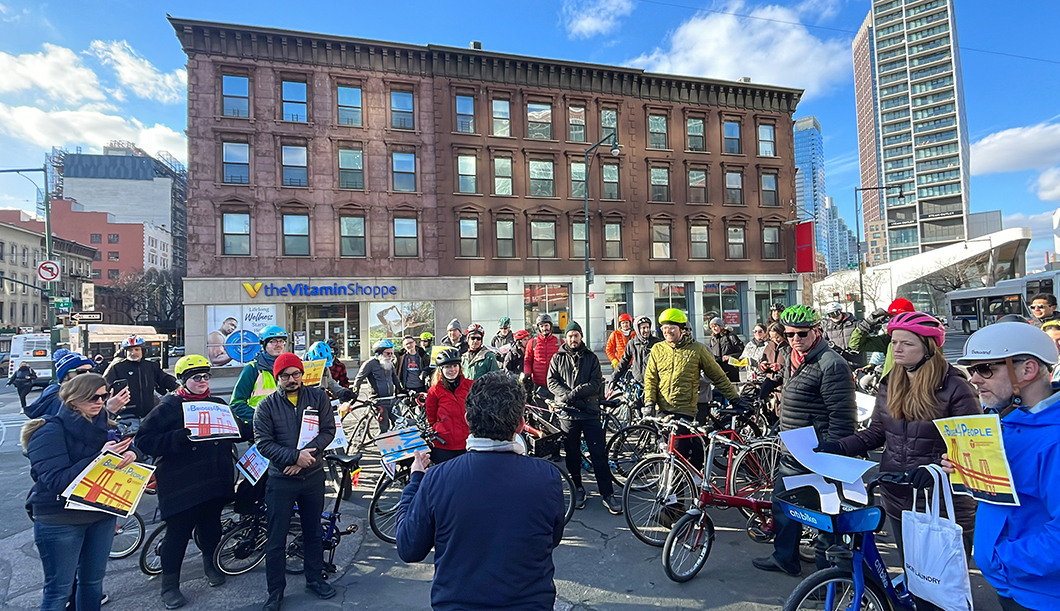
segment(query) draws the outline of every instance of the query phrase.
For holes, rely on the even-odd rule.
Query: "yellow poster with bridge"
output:
[[[326,360],[316,360],[312,361],[303,361],[304,370],[302,384],[308,386],[314,386],[321,382],[323,375],[323,370],[326,364]]]
[[[67,499],[66,509],[71,509],[100,511],[122,517],[126,517],[134,512],[153,473],[155,467],[134,462],[121,469],[117,469],[123,457],[110,452],[104,452],[87,466],[61,495]]]
[[[1012,480],[1011,471],[1005,450],[999,418],[995,413],[947,418],[933,421],[946,443],[948,458],[955,465],[956,472],[950,475],[950,482],[954,493],[969,495],[980,501],[1003,505],[1020,505]]]

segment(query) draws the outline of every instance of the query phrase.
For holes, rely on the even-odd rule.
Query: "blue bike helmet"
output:
[[[259,342],[264,346],[270,339],[280,338],[286,340],[289,336],[282,327],[275,325],[269,325],[259,330]]]
[[[394,349],[394,344],[388,339],[384,339],[378,341],[373,344],[373,353],[377,355],[382,353],[385,349]]]
[[[331,348],[326,342],[314,342],[302,357],[303,361],[317,361],[321,360],[325,361],[325,366],[331,367],[333,363],[333,353]]]

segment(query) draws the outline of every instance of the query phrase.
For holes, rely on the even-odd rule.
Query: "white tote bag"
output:
[[[902,528],[906,581],[909,590],[913,595],[930,602],[947,611],[969,611],[973,609],[967,561],[963,544],[963,529],[955,522],[951,488],[945,474],[938,465],[927,465],[936,481],[925,512],[917,512],[917,492],[914,488],[912,511],[902,511]],[[940,518],[940,497],[945,497],[948,518]]]

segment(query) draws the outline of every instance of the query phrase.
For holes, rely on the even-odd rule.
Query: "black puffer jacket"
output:
[[[600,416],[600,397],[602,393],[602,374],[598,357],[583,344],[575,351],[564,343],[550,361],[548,376],[548,390],[555,396],[557,401],[564,404],[570,409],[568,416],[575,420],[589,420]]]
[[[735,334],[726,329],[721,335],[712,335],[706,339],[705,344],[712,355],[725,372],[727,377],[731,381],[736,382],[740,382],[739,370],[735,367],[724,361],[722,357],[727,356],[738,360],[744,349],[744,344]]]
[[[782,431],[809,426],[814,426],[820,441],[837,441],[854,433],[856,425],[855,385],[849,365],[821,339],[806,355],[804,361],[795,372],[791,371],[791,352],[785,360],[780,420]]]
[[[270,461],[268,472],[270,478],[303,478],[323,468],[323,455],[326,448],[333,440],[336,433],[333,408],[327,395],[322,389],[302,386],[299,392],[296,406],[289,401],[283,389],[279,388],[263,400],[255,410],[253,427],[256,443],[261,454]],[[284,468],[293,465],[297,462],[299,451],[297,447],[304,413],[307,409],[317,411],[319,422],[318,435],[302,449],[309,449],[317,460],[294,476],[288,476],[283,473]]]
[[[941,455],[948,450],[933,421],[910,421],[894,419],[887,407],[887,377],[879,386],[874,414],[868,428],[840,440],[845,455],[857,455],[885,446],[880,465],[881,472],[908,472],[921,465],[941,463]],[[936,418],[981,414],[982,408],[973,388],[956,368],[950,365],[936,393],[939,403]],[[912,491],[911,487],[882,484],[885,512],[891,516],[900,517],[902,511],[912,509]],[[953,495],[957,521],[968,535],[974,530],[976,500],[964,495]]]
[[[865,357],[861,352],[850,349],[851,336],[857,327],[858,321],[851,313],[844,313],[840,321],[834,321],[829,317],[825,317],[822,322],[822,329],[824,336],[830,347],[838,353],[854,367],[861,367],[866,364]]]
[[[159,404],[142,422],[135,439],[139,447],[149,455],[155,457],[157,492],[160,516],[163,520],[204,502],[217,499],[231,500],[234,496],[234,443],[234,439],[222,439],[191,441],[184,425],[183,397],[176,394],[170,394],[162,398]],[[209,397],[201,400],[227,405],[221,398]]]
[[[617,369],[612,374],[612,381],[620,380],[627,372],[631,372],[634,380],[643,384],[645,371],[652,346],[663,340],[654,334],[650,335],[645,339],[638,334],[628,342]]]
[[[163,395],[176,390],[179,384],[173,376],[163,370],[157,362],[144,359],[137,361],[126,359],[119,359],[112,362],[104,375],[108,388],[112,388],[117,380],[127,380],[130,393],[130,401],[123,409],[123,413],[131,413],[142,419],[157,405],[159,398],[155,393]]]

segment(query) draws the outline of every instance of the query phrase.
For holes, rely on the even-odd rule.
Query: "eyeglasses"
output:
[[[753,332],[756,334],[763,334],[767,331],[760,329],[755,329]]]
[[[107,400],[109,395],[106,392],[101,394],[96,394],[91,397],[90,402],[105,401]]]
[[[87,373],[92,373],[91,369],[76,369],[69,372],[71,373],[75,376]]]
[[[288,374],[282,373],[278,376],[280,380],[302,379],[303,373],[304,372],[298,371]]]
[[[983,379],[990,379],[994,372],[994,366],[999,366],[1005,364],[1002,362],[995,363],[982,363],[968,367],[967,369],[969,374],[973,376],[977,375]],[[1023,359],[1021,360],[1014,360],[1013,365],[1027,361]]]
[[[389,351],[385,351],[381,354],[384,356],[390,357],[394,356],[394,353],[395,352],[387,350]]]
[[[202,373],[204,374],[199,374],[193,375],[190,379],[200,383],[209,381],[211,378],[211,374],[207,373]]]
[[[792,338],[796,336],[796,335],[801,338],[806,338],[810,333],[809,329],[804,331],[792,332],[784,332],[783,335],[788,338]]]
[[[1041,304],[1033,304],[1028,307],[1033,310],[1037,310],[1039,309],[1043,310],[1048,306]]]

